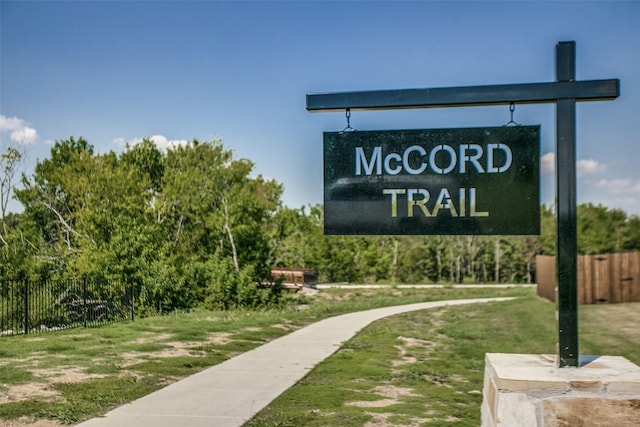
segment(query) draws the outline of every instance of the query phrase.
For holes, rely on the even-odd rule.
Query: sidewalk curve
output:
[[[205,427],[233,427],[242,425],[282,393],[295,384],[315,366],[338,350],[341,344],[354,336],[367,325],[381,318],[412,311],[448,306],[509,300],[514,298],[499,298],[467,299],[428,302],[381,308],[335,316],[310,325],[170,385],[162,389],[108,412],[104,417],[91,419],[77,426],[82,427]]]

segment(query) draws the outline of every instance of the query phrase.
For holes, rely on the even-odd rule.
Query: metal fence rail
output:
[[[0,280],[0,336],[43,332],[78,327],[85,327],[125,320],[134,318],[134,295],[133,286],[125,281],[109,281],[85,277],[81,278],[43,281],[17,280]]]

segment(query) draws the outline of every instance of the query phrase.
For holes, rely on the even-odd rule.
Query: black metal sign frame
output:
[[[347,235],[536,235],[540,233],[539,164],[540,126],[501,126],[489,128],[422,129],[382,131],[324,132],[324,234]]]
[[[576,123],[575,106],[577,101],[593,101],[612,100],[618,97],[620,92],[619,79],[576,81],[575,58],[575,41],[557,43],[556,48],[556,82],[425,89],[415,89],[309,94],[306,98],[308,111],[313,112],[323,111],[442,107],[493,105],[517,103],[556,103],[556,109],[557,257],[558,309],[558,331],[559,343],[558,366],[563,367],[579,367],[578,334],[577,259],[576,147]]]

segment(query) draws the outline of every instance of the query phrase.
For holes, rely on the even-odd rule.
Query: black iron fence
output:
[[[27,279],[11,281],[0,280],[0,336],[9,335],[35,333],[79,327],[85,327],[125,320],[134,318],[134,287],[125,280],[119,281],[109,281],[86,277],[62,280],[32,281]]]

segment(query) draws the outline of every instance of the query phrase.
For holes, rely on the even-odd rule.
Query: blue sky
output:
[[[144,137],[153,137],[161,146],[186,140],[219,138],[240,157],[254,160],[256,172],[285,184],[284,203],[292,207],[322,202],[322,132],[342,129],[347,124],[343,113],[308,113],[305,108],[305,93],[383,89],[419,88],[554,81],[556,42],[576,40],[578,80],[620,78],[622,95],[615,101],[580,103],[577,108],[578,201],[599,203],[640,215],[640,138],[636,128],[640,120],[640,2],[548,2],[288,1],[273,2],[171,1],[0,1],[0,131],[3,146],[23,144],[27,154],[26,170],[48,155],[52,142],[73,136],[86,138],[99,152],[118,151]],[[351,125],[359,130],[499,126],[509,121],[508,106],[488,107],[352,112]],[[555,141],[555,106],[545,105],[516,105],[514,120],[521,124],[542,124],[542,202],[553,203],[554,193],[552,166]]]

